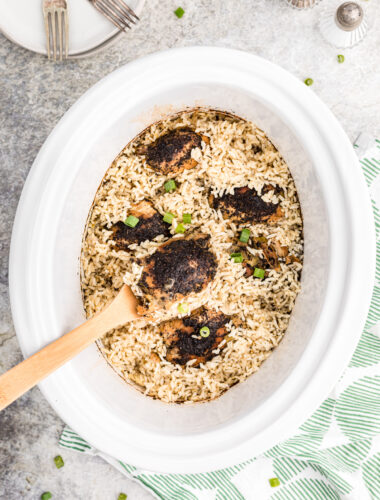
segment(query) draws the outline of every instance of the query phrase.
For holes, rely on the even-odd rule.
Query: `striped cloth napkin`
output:
[[[146,488],[157,498],[167,500],[279,500],[380,500],[380,238],[380,141],[361,134],[354,144],[371,194],[377,235],[377,259],[376,280],[371,304],[364,330],[350,363],[334,390],[318,409],[298,430],[294,436],[270,449],[265,453],[242,464],[209,473],[191,474],[160,474],[138,469],[132,465],[121,462],[93,448],[69,428],[65,428],[60,439],[60,446],[84,453],[101,456],[125,475],[137,481]]]

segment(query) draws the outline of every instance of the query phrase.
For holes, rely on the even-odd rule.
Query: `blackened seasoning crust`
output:
[[[220,197],[214,197],[212,194],[209,198],[210,205],[216,210],[220,209],[224,218],[229,219],[236,223],[254,223],[266,221],[273,222],[284,215],[278,203],[272,203],[266,202],[258,195],[256,190],[245,187],[235,188],[234,194],[226,194]],[[264,187],[263,192],[266,192],[271,189]]]
[[[169,225],[164,222],[161,214],[160,214],[153,208],[152,204],[146,201],[143,201],[133,206],[129,211],[127,215],[132,215],[139,218],[138,224],[133,228],[126,225],[121,221],[117,222],[112,228],[113,233],[110,238],[115,241],[115,247],[120,250],[128,251],[128,245],[135,243],[139,244],[147,240],[151,240],[160,235],[167,237],[171,236]]]
[[[261,154],[263,151],[261,146],[259,145],[254,145],[256,144],[252,145],[252,151],[254,155],[259,154]]]
[[[168,361],[182,365],[186,364],[189,361],[195,359],[194,367],[209,360],[215,355],[212,351],[218,348],[224,337],[227,333],[226,324],[229,322],[230,318],[222,313],[206,308],[202,308],[193,312],[191,316],[180,319],[176,319],[165,322],[159,325],[160,332],[168,348],[166,358]],[[200,329],[205,326],[210,330],[209,336],[205,338],[200,336]]]
[[[155,170],[165,175],[172,174],[177,174],[186,169],[194,168],[197,164],[197,161],[191,158],[191,153],[193,149],[201,146],[202,139],[209,139],[205,138],[188,128],[181,128],[175,129],[160,137],[153,143],[147,146],[143,146],[137,150],[137,153],[145,155],[147,164]]]
[[[193,292],[197,293],[205,289],[216,273],[217,267],[217,261],[209,246],[209,235],[199,234],[179,239],[172,239],[160,246],[154,254],[145,258],[143,271],[139,283],[138,283],[144,294],[144,303],[156,302],[155,304],[161,306],[181,299],[186,295]]]

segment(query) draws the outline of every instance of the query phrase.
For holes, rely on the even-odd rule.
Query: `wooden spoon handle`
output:
[[[39,382],[83,350],[98,338],[110,330],[137,318],[136,309],[136,301],[128,287],[123,287],[121,291],[108,307],[83,324],[61,337],[11,369],[0,377],[0,411],[6,407]]]

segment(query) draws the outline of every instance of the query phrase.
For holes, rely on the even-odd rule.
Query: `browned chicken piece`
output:
[[[128,214],[139,218],[138,224],[133,228],[128,226],[122,221],[117,222],[112,228],[112,234],[110,239],[114,240],[116,249],[128,251],[128,246],[135,243],[139,244],[146,240],[151,240],[160,235],[167,237],[171,236],[169,225],[164,222],[161,214],[156,211],[151,203],[145,200],[132,206],[128,213]]]
[[[269,244],[267,238],[263,237],[252,237],[252,246],[254,249],[262,251],[262,256],[254,255],[247,250],[247,246],[241,244],[232,251],[241,253],[244,259],[242,263],[246,270],[246,276],[250,276],[254,273],[254,269],[257,268],[266,270],[269,269],[280,270],[280,262],[284,262],[287,264],[294,261],[288,256],[289,250],[287,246],[281,246],[279,242],[275,240]]]
[[[140,147],[137,151],[138,154],[145,155],[147,164],[152,168],[158,172],[165,175],[172,174],[180,174],[183,170],[193,168],[199,163],[191,157],[191,153],[194,148],[200,147],[202,140],[209,144],[209,138],[201,135],[188,128],[179,128],[171,131],[160,137],[153,143],[149,145]]]
[[[187,295],[194,292],[198,293],[205,289],[215,276],[217,269],[217,261],[209,245],[210,236],[202,233],[195,235],[190,235],[184,238],[173,238],[166,242],[157,249],[155,253],[145,258],[143,262],[144,268],[138,284],[144,293],[143,303],[138,308],[139,313],[143,314],[159,307],[164,307],[181,300]]]
[[[269,268],[278,271],[280,270],[279,257],[286,256],[282,254],[286,254],[288,250],[287,247],[281,247],[278,242],[274,242],[269,244],[265,237],[253,238],[253,244],[254,248],[261,250],[263,255],[263,260],[262,258],[264,268]]]
[[[255,268],[263,269],[266,270],[267,266],[265,260],[260,258],[259,256],[255,255],[252,254],[245,249],[239,248],[239,252],[242,253],[243,259],[244,259],[242,264],[246,271],[245,274],[248,277],[253,275]]]
[[[247,246],[242,244],[234,246],[230,253],[239,253],[242,255],[243,259],[242,265],[245,269],[245,275],[248,277],[253,275],[255,267],[256,268],[262,269],[266,270],[268,266],[266,260],[262,258],[261,259],[258,255],[254,255],[247,250]]]
[[[166,360],[183,365],[192,359],[197,361],[191,366],[196,366],[209,360],[215,355],[212,351],[218,348],[224,337],[227,333],[226,324],[230,321],[229,317],[220,312],[203,307],[193,312],[191,316],[170,320],[160,324],[159,329],[167,348]],[[205,337],[200,336],[200,329],[206,326],[209,330],[209,335]]]
[[[278,256],[278,257],[282,258],[287,256],[289,252],[289,248],[286,246],[281,245],[277,240],[273,240],[272,245],[274,249]]]
[[[295,262],[300,263],[301,263],[301,259],[293,254],[291,255],[286,256],[285,261],[286,264],[290,264]]]
[[[210,195],[209,202],[212,208],[221,210],[223,217],[232,221],[238,224],[245,223],[251,224],[261,222],[274,222],[280,219],[284,215],[282,209],[278,203],[272,203],[266,202],[258,195],[256,190],[245,187],[235,188],[234,194],[226,194],[220,197]],[[267,192],[272,189],[264,188],[263,193]]]

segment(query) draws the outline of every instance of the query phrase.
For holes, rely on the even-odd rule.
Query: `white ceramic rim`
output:
[[[48,138],[37,157],[25,185],[18,207],[12,237],[10,260],[10,291],[12,310],[17,335],[24,355],[29,355],[50,340],[39,336],[33,305],[38,298],[37,284],[30,282],[31,265],[38,254],[38,231],[43,231],[43,221],[34,222],[36,214],[42,215],[41,206],[52,195],[59,204],[59,182],[63,181],[62,173],[57,170],[62,155],[69,156],[81,134],[71,132],[96,122],[96,115],[103,103],[112,99],[115,89],[122,87],[124,95],[131,100],[151,87],[160,88],[168,78],[171,82],[186,84],[190,78],[197,78],[199,82],[211,80],[246,88],[253,84],[276,101],[277,107],[283,103],[292,114],[294,125],[312,157],[319,154],[320,142],[309,143],[307,133],[312,128],[331,155],[339,179],[347,213],[351,222],[350,227],[342,227],[337,219],[332,221],[334,254],[332,258],[332,272],[327,295],[329,299],[323,310],[315,332],[299,363],[283,385],[281,391],[277,391],[261,406],[262,416],[276,408],[276,418],[271,425],[252,437],[249,432],[256,423],[249,415],[206,434],[165,438],[165,444],[149,432],[133,435],[134,428],[126,424],[122,427],[113,417],[85,388],[77,385],[69,363],[39,385],[42,392],[63,420],[94,446],[112,456],[145,469],[169,472],[203,472],[237,464],[262,452],[293,433],[327,396],[348,363],[362,331],[370,302],[374,280],[375,262],[375,237],[371,205],[367,188],[351,144],[335,117],[313,92],[285,70],[259,57],[231,49],[199,47],[171,50],[151,55],[129,64],[112,73],[89,90],[64,116]],[[342,250],[350,252],[350,267],[343,276],[334,276],[334,266]],[[321,356],[321,340],[327,325],[335,326],[329,349]],[[332,172],[323,168],[318,173],[324,184],[327,194]],[[335,281],[345,282],[345,296],[334,297]],[[319,352],[321,361],[317,369],[312,369],[315,352]],[[151,448],[141,451],[141,443]],[[348,240],[351,248],[344,248]]]

